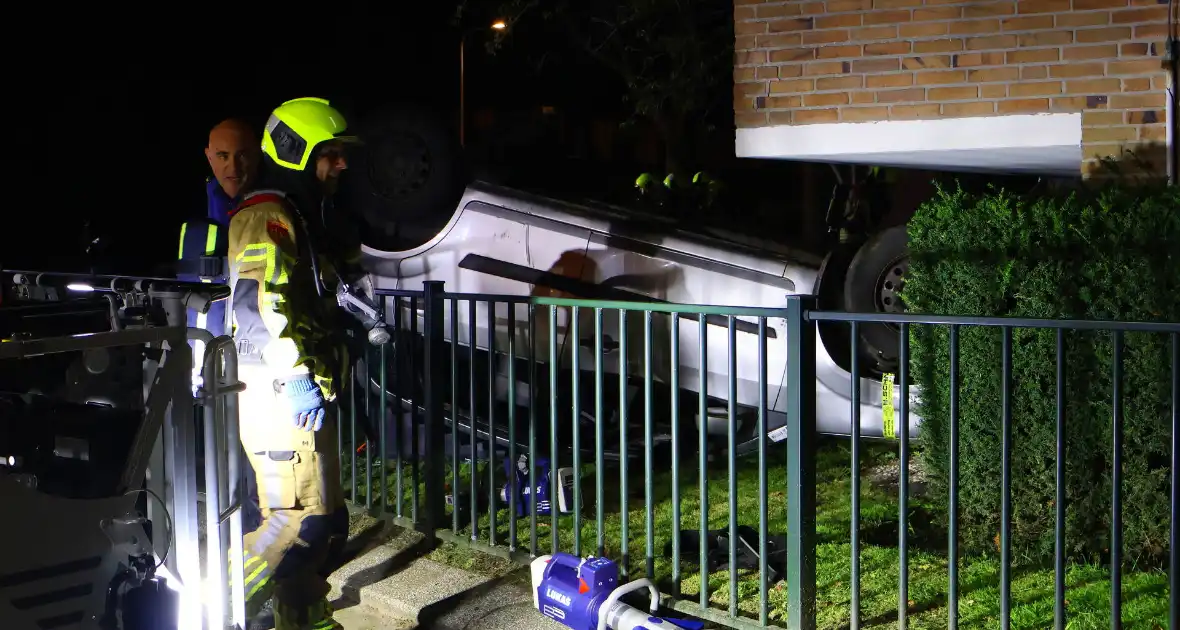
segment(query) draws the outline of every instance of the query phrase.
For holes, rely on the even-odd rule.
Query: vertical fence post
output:
[[[445,345],[444,336],[445,324],[444,283],[440,281],[427,281],[423,283],[424,323],[423,329],[425,346],[423,366],[425,378],[424,456],[422,460],[424,485],[424,517],[419,525],[424,532],[430,534],[445,521],[445,440],[445,424],[443,412],[443,403],[448,383],[448,376],[445,364]]]
[[[787,297],[788,468],[787,553],[788,627],[794,630],[813,630],[816,626],[816,482],[815,478],[816,402],[816,325],[807,319],[808,311],[816,306],[814,296],[792,295]]]

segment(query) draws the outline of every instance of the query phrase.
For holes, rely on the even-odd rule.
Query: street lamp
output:
[[[459,60],[460,61],[459,76],[460,83],[459,90],[459,136],[461,146],[465,146],[465,133],[466,119],[465,96],[465,42],[468,34],[478,30],[482,30],[482,27],[476,27],[464,31],[460,39]],[[490,28],[501,32],[507,28],[507,22],[502,19],[498,19],[491,23]]]

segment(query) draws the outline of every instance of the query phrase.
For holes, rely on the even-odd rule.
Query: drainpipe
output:
[[[1180,116],[1180,99],[1178,99],[1178,90],[1180,90],[1180,41],[1177,37],[1177,25],[1174,16],[1174,0],[1170,0],[1168,4],[1169,10],[1169,35],[1167,43],[1167,50],[1170,79],[1169,95],[1166,112],[1168,123],[1166,139],[1168,154],[1168,174],[1170,184],[1175,185],[1180,184],[1180,152],[1177,145],[1178,127],[1177,117]]]

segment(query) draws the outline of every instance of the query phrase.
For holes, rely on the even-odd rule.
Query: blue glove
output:
[[[322,428],[325,415],[325,402],[319,386],[309,377],[301,377],[287,381],[285,388],[285,392],[291,406],[293,423],[295,427],[305,431],[317,431]]]

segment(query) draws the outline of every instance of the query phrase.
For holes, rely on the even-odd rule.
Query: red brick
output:
[[[1055,31],[1046,31],[1022,34],[1018,35],[1018,43],[1020,47],[1058,46],[1069,44],[1073,42],[1074,36],[1072,32],[1067,30],[1059,30]]]
[[[801,106],[803,97],[795,95],[796,96],[774,96],[766,98],[766,109],[782,109],[795,108]]]
[[[1054,62],[1059,60],[1060,50],[1055,48],[1044,49],[1019,50],[1008,52],[1006,58],[1008,64],[1029,63],[1037,63]]]
[[[1121,83],[1119,79],[1088,79],[1086,80],[1067,81],[1065,91],[1071,94],[1085,94],[1100,95],[1121,91]]]
[[[977,53],[966,53],[955,56],[955,67],[965,67],[982,66],[1001,65],[1005,64],[1005,55],[1001,52],[993,52]]]
[[[1167,125],[1152,125],[1139,128],[1139,136],[1140,140],[1151,141],[1159,143],[1166,140],[1167,129]]]
[[[1031,30],[1050,29],[1054,28],[1054,16],[1050,15],[1035,15],[1031,16],[1008,18],[1002,20],[1002,30],[1006,32],[1011,31],[1024,31]]]
[[[1166,106],[1166,97],[1164,92],[1157,93],[1137,94],[1115,94],[1110,96],[1109,101],[1109,106],[1113,109],[1133,109],[1162,108]]]
[[[761,66],[756,68],[756,75],[757,79],[770,80],[774,80],[779,78],[779,66]],[[755,70],[752,68],[744,68],[741,70]]]
[[[757,48],[773,48],[796,47],[802,44],[801,35],[798,33],[789,33],[787,34],[775,34],[761,35],[757,37]]]
[[[764,126],[768,123],[765,113],[755,112],[741,113],[735,115],[735,123],[738,128],[748,128]]]
[[[939,104],[925,104],[921,105],[895,105],[890,108],[890,114],[891,118],[913,119],[937,117],[940,113],[941,108]]]
[[[1070,0],[1019,0],[1017,8],[1019,14],[1054,13],[1068,12],[1071,7]]]
[[[738,98],[759,96],[767,94],[768,84],[764,82],[757,82],[755,83],[742,83],[734,85],[734,97]]]
[[[907,73],[903,74],[870,75],[865,77],[865,88],[883,88],[906,87],[913,85],[914,81],[914,75]]]
[[[1138,78],[1123,79],[1122,84],[1123,82],[1122,88],[1123,92],[1138,92],[1151,90],[1151,79],[1146,77]]]
[[[955,52],[963,50],[964,42],[960,39],[938,39],[940,40],[922,41],[917,41],[913,43],[913,49],[915,53]]]
[[[773,50],[769,52],[769,59],[771,63],[784,63],[802,61],[808,61],[814,59],[817,49],[811,48],[789,48],[787,49]]]
[[[949,24],[944,22],[929,22],[927,23],[920,23],[904,24],[899,26],[899,33],[902,38],[911,38],[932,37],[944,35],[949,32]],[[914,42],[915,46],[925,42]]]
[[[968,19],[973,18],[1011,15],[1016,13],[1016,3],[1012,0],[1002,0],[998,2],[969,4],[963,10],[963,17]]]
[[[918,57],[907,57],[902,60],[902,67],[908,70],[919,70],[928,69],[951,68],[953,60],[951,56],[943,55],[926,55]]]
[[[794,122],[800,124],[824,122],[833,122],[839,120],[839,110],[833,108],[831,109],[799,110],[794,112]]]
[[[897,10],[895,11],[883,11],[865,14],[864,21],[865,25],[871,25],[896,24],[911,21],[911,15],[909,10]]]
[[[790,3],[771,5],[765,5],[757,7],[757,16],[762,19],[787,17],[801,14],[802,5],[797,2],[790,2]]]
[[[944,115],[950,117],[961,117],[987,115],[994,114],[995,110],[995,103],[989,102],[964,102],[960,103],[947,103],[941,106]]]
[[[918,85],[949,85],[963,82],[966,77],[966,71],[962,70],[947,70],[943,71],[936,71],[920,72],[915,74],[915,80]]]
[[[828,0],[826,3],[826,13],[836,13],[854,11],[864,11],[872,9],[872,0]]]
[[[757,37],[752,35],[740,35],[735,37],[735,50],[739,51],[757,48]]]
[[[928,98],[937,101],[956,101],[978,99],[978,86],[963,86],[960,87],[930,88]]]
[[[857,14],[841,14],[818,17],[814,18],[814,28],[819,29],[858,27],[862,24],[862,14]]]
[[[856,121],[883,120],[887,118],[888,114],[888,107],[850,107],[840,109],[841,119],[845,121]]]
[[[1015,83],[1009,86],[1009,96],[1014,97],[1045,96],[1050,96],[1062,94],[1062,85],[1060,81],[1048,81],[1046,82],[1023,82]]]
[[[822,59],[853,58],[861,56],[861,46],[857,45],[845,45],[843,46],[827,46],[815,49],[817,58]]]
[[[893,72],[898,71],[900,67],[900,63],[899,59],[893,58],[891,59],[877,59],[853,61],[851,71],[857,73],[870,73]]]
[[[833,62],[825,61],[823,62],[813,62],[805,64],[804,69],[804,75],[808,76],[837,74],[844,74],[844,62]]]
[[[1150,52],[1149,44],[1138,42],[1136,43],[1125,43],[1120,45],[1119,50],[1119,56],[1124,58],[1129,57],[1144,56],[1148,56]]]
[[[779,78],[796,78],[802,76],[802,64],[793,64],[791,65],[783,65],[779,66]]]
[[[735,7],[734,16],[735,21],[745,21],[754,19],[756,15],[754,7]]]
[[[1144,60],[1122,61],[1112,61],[1107,64],[1107,74],[1112,75],[1124,75],[1153,74],[1161,71],[1161,61],[1158,59],[1146,59]]]
[[[1126,122],[1129,124],[1139,125],[1144,124],[1154,124],[1166,122],[1166,111],[1158,110],[1151,110],[1149,111],[1136,111],[1126,112]],[[1117,112],[1109,112],[1113,114]]]
[[[1059,111],[1080,111],[1088,109],[1087,97],[1082,96],[1080,97],[1071,97],[1053,98],[1051,109]],[[1099,108],[1105,108],[1105,105],[1098,105]]]
[[[1049,110],[1049,99],[1020,99],[1018,100],[1005,100],[997,102],[997,112],[1002,113],[1036,112]]]
[[[864,47],[864,56],[898,55],[910,52],[910,44],[907,40],[906,41],[890,42],[867,44]]]
[[[770,94],[795,94],[809,92],[814,90],[814,81],[809,79],[799,79],[795,80],[779,80],[770,84]]]
[[[767,22],[769,32],[773,33],[803,31],[812,30],[815,26],[816,18],[808,17],[797,19],[784,19]]]
[[[792,124],[793,112],[789,110],[785,111],[771,111],[767,113],[770,125],[775,126]]]
[[[736,35],[754,35],[767,32],[767,22],[739,22],[734,25]]]
[[[1136,39],[1161,38],[1168,36],[1168,26],[1165,22],[1160,24],[1155,24],[1136,26],[1134,31]]]
[[[985,83],[992,82],[1013,81],[1019,79],[1019,72],[1018,68],[1012,67],[1004,67],[1002,68],[995,68],[972,70],[968,72],[967,80],[974,83]]]
[[[1118,45],[1099,45],[1097,46],[1087,46],[1069,47],[1062,49],[1062,59],[1071,61],[1080,60],[1118,58]]]
[[[1013,35],[1000,35],[998,36],[982,37],[970,38],[966,40],[966,48],[969,50],[985,50],[1015,48],[1017,45],[1017,38]]]
[[[844,76],[840,77],[824,78],[816,80],[816,90],[824,91],[833,90],[845,90],[861,88],[863,84],[863,77],[859,76]]]
[[[767,59],[767,51],[749,50],[751,51],[737,51],[735,54],[735,65],[740,66],[758,65],[766,63]]]
[[[838,93],[821,93],[805,94],[803,98],[804,102],[804,106],[811,107],[833,106],[846,104],[850,101],[848,93],[842,92]]]
[[[756,79],[756,74],[761,74],[764,70],[769,71],[773,71],[773,77],[765,77],[768,78],[777,78],[778,75],[776,66],[754,68],[750,67],[746,68],[735,68],[733,76],[735,83],[749,82]]]
[[[1111,27],[1113,28],[1083,29],[1075,31],[1075,40],[1079,43],[1093,43],[1115,41],[1119,41],[1131,39],[1131,29],[1128,27]]]
[[[1137,139],[1138,135],[1138,128],[1131,126],[1119,126],[1115,127],[1084,127],[1082,130],[1082,139],[1083,143],[1118,142]]]
[[[896,9],[922,6],[923,2],[922,0],[873,0],[873,9]]]
[[[974,20],[958,21],[950,23],[950,34],[966,34],[975,35],[999,33],[1001,29],[1000,21],[997,19],[991,19],[987,20]]]
[[[1159,6],[1155,7],[1134,9],[1114,12],[1111,17],[1111,22],[1115,24],[1130,24],[1148,22],[1166,22],[1168,18],[1168,11],[1166,6]]]
[[[872,104],[876,102],[875,97],[875,91],[854,91],[851,95],[851,104],[855,105],[862,104]]]
[[[886,26],[877,26],[855,29],[852,32],[852,40],[864,42],[873,40],[894,39],[898,36],[898,26],[888,25]]]
[[[845,30],[827,30],[823,31],[806,32],[802,34],[802,44],[807,45],[813,45],[845,42],[849,41],[849,31]]]
[[[827,9],[825,7],[825,3],[821,1],[822,2],[809,2],[801,6],[801,13],[804,15],[814,15],[827,13]]]
[[[1063,13],[1056,15],[1056,28],[1070,28],[1107,25],[1110,21],[1110,14],[1107,12],[1090,12],[1072,13]]]
[[[1072,63],[1050,66],[1050,76],[1057,78],[1101,77],[1104,75],[1104,64],[1099,62],[1093,62],[1089,63]]]
[[[955,20],[961,18],[963,9],[959,7],[948,6],[950,7],[938,7],[913,10],[912,20],[915,22],[934,21]]]
[[[1103,111],[1091,110],[1083,113],[1082,122],[1082,126],[1094,126],[1119,125],[1124,124],[1124,112],[1114,111]]]
[[[984,99],[990,99],[1003,98],[1007,96],[1007,84],[984,84],[980,86],[980,97]]]
[[[1038,80],[1047,79],[1049,76],[1048,66],[1040,65],[1025,65],[1020,67],[1020,80],[1024,81],[1033,80]]]
[[[1072,6],[1074,11],[1085,11],[1120,8],[1128,6],[1128,0],[1073,0]]]
[[[907,88],[909,89],[889,90],[881,91],[876,93],[877,102],[882,103],[912,102],[925,100],[925,90],[922,88]]]

